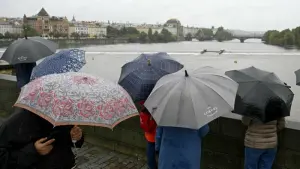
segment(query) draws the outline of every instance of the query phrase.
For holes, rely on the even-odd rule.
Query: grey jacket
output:
[[[244,125],[248,126],[248,128],[246,132],[245,137],[244,143],[246,147],[261,149],[276,148],[278,143],[278,138],[277,133],[282,130],[285,126],[285,119],[283,118],[276,120],[263,124],[263,123],[251,118],[247,117],[242,117],[242,121]]]

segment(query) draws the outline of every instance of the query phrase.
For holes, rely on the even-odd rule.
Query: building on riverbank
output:
[[[52,16],[50,19],[50,32],[55,33],[66,34],[67,36],[69,29],[69,23],[67,18],[65,17],[58,17]]]
[[[0,21],[0,34],[5,35],[7,32],[11,34],[16,34],[20,35],[22,32],[22,25],[17,22],[16,22]]]
[[[163,25],[159,24],[140,24],[142,25],[137,25],[135,28],[141,33],[143,32],[148,34],[149,29],[151,28],[152,30],[153,35],[157,30],[158,33],[162,33],[161,32],[163,28]]]
[[[53,16],[51,17],[43,7],[36,15],[29,17],[27,17],[24,13],[23,21],[24,25],[27,25],[31,27],[37,31],[37,32],[43,36],[47,37],[52,33],[67,34],[68,32],[69,26],[68,21],[66,17],[61,17]]]
[[[183,26],[182,26],[180,21],[177,19],[170,19],[164,24],[164,28],[168,30],[170,32],[175,36],[176,36],[177,40],[180,41],[184,40],[183,30]]]
[[[197,33],[201,28],[196,27],[192,27],[186,26],[187,27],[183,27],[183,34],[185,38],[188,34],[191,34],[194,38]]]
[[[107,33],[107,28],[97,23],[96,24],[92,23],[88,23],[88,33],[90,38],[106,37]]]
[[[104,26],[99,23],[95,22],[76,22],[75,18],[73,16],[73,19],[71,23],[69,25],[69,29],[68,34],[70,38],[71,36],[71,35],[75,33],[81,36],[83,36],[87,38],[99,38],[106,37],[107,33],[107,27]],[[85,35],[87,36],[84,36]]]

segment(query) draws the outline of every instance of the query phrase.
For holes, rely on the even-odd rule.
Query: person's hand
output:
[[[34,143],[34,145],[37,151],[40,155],[46,155],[50,153],[53,148],[53,147],[52,143],[56,140],[52,139],[47,141],[46,142],[47,138],[43,138],[38,140]]]
[[[82,129],[77,126],[75,126],[71,129],[70,133],[72,140],[74,140],[79,141],[82,137]]]

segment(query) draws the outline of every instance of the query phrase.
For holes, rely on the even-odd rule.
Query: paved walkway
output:
[[[74,150],[75,154],[77,154],[77,167],[74,168],[76,169],[147,169],[146,165],[144,160],[141,160],[136,157],[129,156],[103,148],[94,146],[88,143],[85,143],[83,147],[81,149],[77,149],[77,151]]]

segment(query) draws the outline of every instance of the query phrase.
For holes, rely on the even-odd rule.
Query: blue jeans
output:
[[[257,149],[253,148],[245,147],[245,169],[271,169],[276,156],[277,149],[276,148],[270,149]]]
[[[147,142],[147,164],[149,169],[155,169],[157,168],[156,155],[155,146],[155,142]]]

